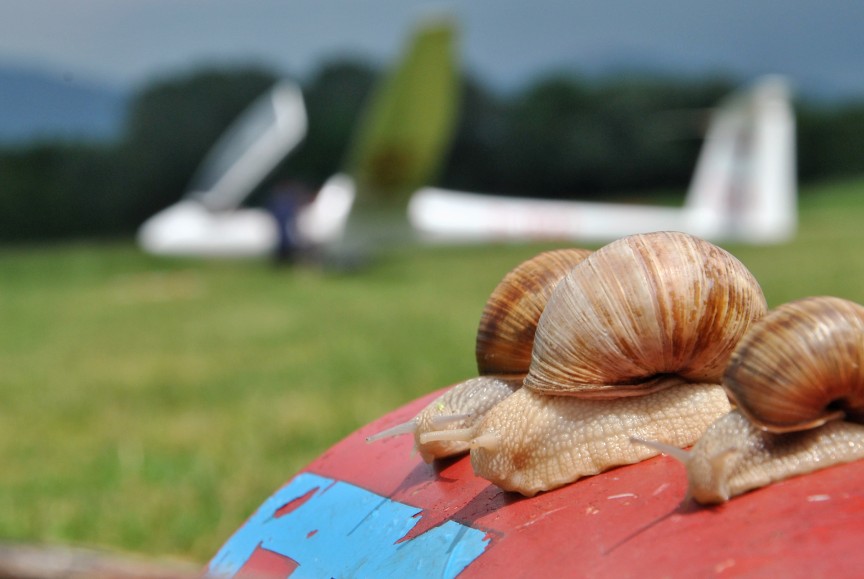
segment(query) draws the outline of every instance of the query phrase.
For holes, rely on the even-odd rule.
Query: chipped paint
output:
[[[296,563],[295,576],[417,576],[454,577],[483,552],[488,544],[486,533],[451,520],[405,540],[419,520],[420,509],[389,499],[342,481],[337,481],[309,473],[302,473],[268,499],[222,548],[210,563],[209,572],[214,575],[231,577],[241,572],[254,555],[262,551],[281,556]]]

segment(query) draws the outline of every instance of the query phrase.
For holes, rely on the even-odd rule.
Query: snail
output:
[[[864,306],[837,297],[811,297],[783,304],[770,312],[745,335],[733,353],[724,375],[723,384],[737,409],[716,421],[688,452],[663,448],[686,464],[688,475],[688,495],[699,503],[718,503],[773,482],[864,457]]]
[[[519,388],[528,371],[537,323],[555,286],[568,271],[590,254],[590,250],[574,249],[549,250],[522,263],[506,275],[493,291],[484,307],[478,328],[475,350],[479,376],[457,384],[428,405],[411,420],[368,437],[368,442],[399,434],[414,434],[416,447],[425,462],[469,451],[467,442],[440,440],[421,442],[420,437],[426,433],[471,427],[491,408]]]
[[[730,411],[729,401],[719,381],[733,349],[754,321],[766,314],[767,306],[759,284],[742,263],[723,249],[690,235],[671,231],[629,236],[602,247],[571,270],[556,287],[538,323],[530,368],[522,389],[501,401],[473,428],[420,435],[421,443],[445,438],[465,441],[471,448],[471,462],[476,473],[504,489],[530,496],[622,464],[634,463],[656,455],[659,450],[630,442],[630,436],[658,440],[677,447],[692,445],[715,419]]]

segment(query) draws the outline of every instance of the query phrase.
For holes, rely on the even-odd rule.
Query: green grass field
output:
[[[368,269],[352,275],[327,274],[312,268],[280,269],[263,262],[212,262],[158,259],[142,255],[130,244],[0,249],[0,539],[93,546],[205,562],[258,505],[296,471],[345,435],[409,400],[473,374],[473,333],[487,295],[509,268],[549,246],[513,245],[405,249],[389,254]],[[832,294],[864,302],[864,180],[809,188],[802,196],[800,233],[794,243],[775,247],[726,246],[755,272],[772,306],[805,295]]]

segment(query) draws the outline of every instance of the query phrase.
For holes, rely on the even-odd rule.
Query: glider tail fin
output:
[[[300,216],[298,225],[305,238],[316,244],[327,245],[332,254],[357,254],[383,242],[407,239],[413,234],[407,218],[407,205],[412,194],[433,177],[448,149],[456,118],[458,79],[454,41],[455,29],[449,20],[424,22],[415,33],[402,59],[378,84],[361,114],[348,150],[345,171],[328,179],[311,208]]]
[[[797,203],[795,153],[795,124],[788,85],[781,77],[765,77],[748,89],[727,99],[714,112],[687,196],[685,207],[697,230],[716,233],[712,237],[727,237],[751,243],[776,243],[786,241],[794,235],[797,221]]]

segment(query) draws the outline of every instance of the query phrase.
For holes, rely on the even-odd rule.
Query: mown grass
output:
[[[142,255],[130,244],[7,249],[0,256],[0,539],[93,545],[205,562],[266,496],[333,443],[371,420],[420,395],[472,374],[474,330],[487,294],[509,268],[550,245],[503,245],[397,250],[355,275],[334,275],[312,268],[278,269],[265,262],[213,262],[157,259]],[[774,247],[725,246],[747,264],[761,282],[771,305],[806,295],[833,294],[864,302],[864,180],[818,186],[802,196],[800,233],[793,243]]]

